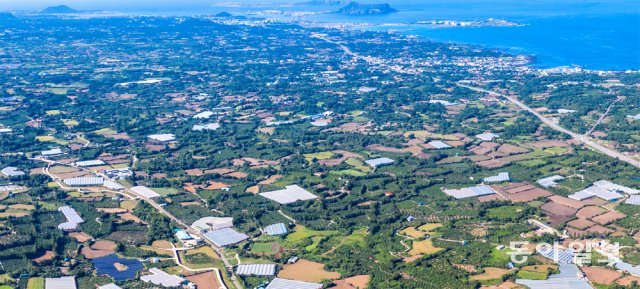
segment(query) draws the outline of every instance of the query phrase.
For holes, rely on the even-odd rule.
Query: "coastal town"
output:
[[[95,17],[74,13],[13,15],[0,22],[0,218],[0,289],[104,289],[187,288],[191,289],[376,288],[610,288],[637,288],[640,284],[640,73],[632,71],[597,71],[571,67],[544,69],[533,67],[534,57],[460,44],[433,42],[403,34],[345,29],[223,14],[197,17]],[[491,18],[488,24],[517,25]],[[467,25],[435,21],[431,25]]]

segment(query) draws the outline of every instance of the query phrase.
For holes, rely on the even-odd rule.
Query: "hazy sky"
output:
[[[308,0],[0,0],[0,11],[33,10],[40,10],[49,6],[60,5],[66,5],[72,8],[82,10],[112,10],[125,11],[129,10],[142,11],[169,10],[192,10],[205,9],[212,6],[215,3],[236,3],[251,4],[260,3],[264,4],[275,3],[296,3],[310,1]],[[548,4],[566,4],[589,5],[616,7],[623,11],[631,10],[637,12],[640,8],[640,0],[521,0],[354,0],[366,3],[390,3],[396,7],[408,7],[415,3],[426,3],[436,5],[449,5],[457,3],[485,3],[488,5],[500,5],[506,3],[513,5],[523,4],[540,6],[544,6]]]
[[[66,5],[76,9],[116,9],[120,10],[148,8],[153,9],[154,7],[167,9],[168,8],[191,6],[196,7],[200,6],[204,7],[209,6],[216,1],[208,0],[0,0],[0,11],[13,10],[40,10],[49,6],[62,5]]]

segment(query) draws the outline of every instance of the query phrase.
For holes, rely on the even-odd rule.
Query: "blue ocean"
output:
[[[348,22],[374,24],[363,29],[394,31],[420,36],[429,40],[462,43],[502,49],[515,53],[535,56],[535,67],[577,66],[595,70],[640,70],[640,0],[611,0],[607,1],[561,0],[514,1],[510,0],[487,1],[453,0],[414,1],[380,0],[378,1],[362,1],[366,3],[381,3],[388,2],[400,12],[388,15],[354,16],[325,13],[296,17],[297,20],[304,21],[335,23],[344,23]],[[415,25],[417,21],[434,20],[485,20],[489,18],[506,19],[523,25],[512,27],[474,27],[434,28],[422,25]],[[285,11],[326,11],[337,10],[336,6],[314,6],[283,4],[270,6],[238,7],[216,7],[216,9],[235,13],[255,15],[256,11],[276,10]],[[267,15],[271,17],[292,17]]]

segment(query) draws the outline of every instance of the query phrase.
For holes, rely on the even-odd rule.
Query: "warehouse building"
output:
[[[62,150],[58,148],[54,148],[49,150],[41,151],[41,155],[46,157],[50,156],[54,156],[58,155],[63,154]]]
[[[493,133],[487,132],[489,133],[484,133],[476,135],[477,138],[483,141],[492,141],[496,138],[500,136],[498,135]]]
[[[112,283],[109,284],[97,287],[99,288],[97,289],[122,289],[122,288]]]
[[[154,141],[163,143],[175,141],[175,139],[176,139],[174,134],[155,134],[153,135],[149,135],[148,138]]]
[[[494,183],[505,182],[510,181],[510,176],[508,172],[501,172],[497,174],[497,175],[484,178],[483,181],[483,182],[488,183]]]
[[[174,287],[180,287],[182,284],[187,282],[185,279],[175,275],[171,275],[157,268],[152,268],[148,271],[153,274],[141,276],[140,279],[141,280],[148,283],[153,283],[153,284],[171,288]]]
[[[554,175],[549,177],[543,178],[538,180],[537,183],[546,188],[555,187],[559,184],[557,182],[564,179],[564,177],[559,175]]]
[[[115,284],[111,283],[112,284],[108,284],[103,286],[98,287],[98,289],[122,289],[121,287]]]
[[[72,187],[93,186],[99,186],[103,185],[104,181],[104,179],[100,177],[78,177],[74,178],[64,179],[63,182],[67,185]]]
[[[320,283],[315,283],[293,280],[279,278],[275,278],[274,280],[270,282],[265,289],[320,289],[323,285]]]
[[[79,161],[75,163],[76,166],[83,167],[87,167],[104,165],[105,163],[104,161],[100,160],[88,160],[84,161]]]
[[[149,188],[145,186],[135,186],[130,189],[130,190],[137,194],[149,199],[160,197],[160,195],[154,191]]]
[[[201,232],[221,229],[226,228],[233,227],[233,218],[229,217],[204,217],[195,221],[191,226],[194,229]]]
[[[236,274],[243,276],[271,276],[275,275],[276,269],[276,264],[242,264],[237,266],[236,270]]]
[[[63,206],[58,208],[58,211],[63,213],[63,214],[67,220],[67,222],[62,223],[58,225],[58,228],[64,231],[70,232],[78,230],[77,229],[79,224],[84,222],[84,221],[80,216],[74,209],[69,206]]]
[[[1,170],[0,169],[0,173],[6,177],[17,177],[25,175],[26,174],[18,169],[19,168],[13,167],[7,167]]]
[[[436,149],[444,149],[451,148],[451,146],[441,141],[437,140],[436,141],[432,141],[428,143],[428,144]]]
[[[103,182],[103,186],[111,190],[118,191],[124,190],[124,186],[116,182],[110,180],[106,180]]]
[[[228,227],[229,228],[217,229],[219,230],[209,231],[204,233],[204,237],[215,244],[217,247],[222,247],[238,243],[248,239],[247,235],[239,232],[232,228]]]
[[[77,288],[75,278],[75,276],[66,276],[68,277],[52,278],[46,278],[45,281],[45,289],[75,289]]]
[[[384,157],[382,158],[378,158],[366,160],[365,163],[366,163],[375,169],[381,166],[393,164],[394,162],[395,161],[389,158]]]
[[[259,195],[277,202],[281,204],[288,204],[293,203],[300,200],[304,201],[319,198],[298,185],[289,185],[285,189],[261,193]]]
[[[494,194],[496,193],[491,187],[484,185],[479,185],[477,186],[458,189],[444,189],[443,192],[448,195],[453,197],[456,199],[461,199],[473,197],[477,197],[481,196]]]
[[[264,228],[264,231],[267,235],[274,236],[287,234],[288,232],[286,225],[283,223],[276,223],[278,224],[273,224],[268,226]]]

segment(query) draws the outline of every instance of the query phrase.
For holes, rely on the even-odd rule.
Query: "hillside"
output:
[[[69,7],[65,5],[60,5],[58,6],[54,6],[48,7],[41,11],[41,13],[46,14],[67,14],[78,13],[78,11]]]
[[[348,15],[377,15],[388,14],[397,12],[397,10],[393,8],[387,3],[379,4],[364,4],[357,2],[351,2],[340,9],[336,13]]]

